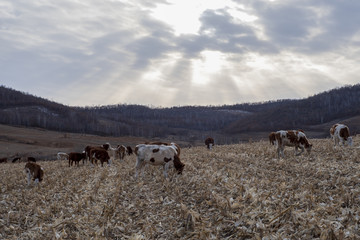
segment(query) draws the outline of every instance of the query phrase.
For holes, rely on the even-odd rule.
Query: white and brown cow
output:
[[[205,139],[205,144],[207,147],[207,148],[211,150],[214,145],[214,139],[211,137],[209,137]]]
[[[183,169],[185,165],[181,162],[176,150],[174,146],[160,145],[156,145],[140,144],[135,147],[135,153],[137,157],[136,166],[136,172],[135,176],[137,177],[140,170],[142,170],[142,176],[144,173],[144,169],[145,165],[149,164],[154,165],[162,165],[164,169],[164,177],[167,178],[168,176],[167,172],[170,167],[174,167],[177,170],[178,174],[182,174]]]
[[[269,138],[270,144],[274,145],[277,144],[276,139],[276,132],[272,132],[269,134]]]
[[[43,180],[44,172],[44,171],[41,167],[41,166],[33,162],[30,162],[30,161],[26,163],[25,168],[25,172],[27,175],[27,177],[28,185],[30,185],[31,176],[35,183],[36,184],[37,184]]]
[[[350,133],[349,129],[346,125],[337,123],[338,124],[334,124],[330,129],[330,134],[331,138],[334,140],[334,147],[335,147],[341,143],[343,145],[345,145],[345,143],[350,146],[353,144],[352,137],[350,137]]]
[[[180,157],[181,149],[181,148],[178,144],[173,142],[169,143],[163,142],[157,141],[159,142],[147,142],[144,144],[151,145],[161,145],[170,146],[174,147],[177,153],[177,156]]]
[[[279,159],[281,154],[282,157],[284,157],[284,147],[287,146],[295,147],[295,155],[297,156],[303,153],[305,148],[307,151],[309,155],[310,153],[312,148],[312,144],[310,144],[305,134],[302,130],[280,130],[275,133],[275,135],[277,146],[277,151]],[[302,152],[298,152],[298,148],[300,148]]]
[[[122,145],[118,145],[118,153],[120,160],[124,160],[125,157],[127,153],[127,149],[128,150],[126,146]]]

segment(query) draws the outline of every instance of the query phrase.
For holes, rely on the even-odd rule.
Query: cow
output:
[[[110,145],[106,143],[107,144],[104,144],[100,146],[86,146],[84,150],[84,151],[86,155],[86,157],[83,161],[83,162],[89,160],[90,162],[91,155],[90,157],[90,152],[92,148],[101,148],[107,150],[109,149]]]
[[[312,144],[310,144],[305,134],[302,130],[280,130],[275,133],[276,142],[277,144],[277,148],[278,158],[280,158],[280,154],[283,158],[284,156],[284,147],[286,146],[290,146],[295,147],[295,155],[297,156],[303,153],[305,148],[307,151],[309,155],[310,153],[312,148]],[[298,153],[298,148],[302,151]]]
[[[79,166],[79,163],[82,159],[84,164],[84,158],[85,160],[86,156],[85,152],[81,153],[75,152],[71,152],[68,154],[69,166],[70,168],[73,164],[73,162],[75,162],[75,166]]]
[[[28,185],[30,185],[31,176],[34,181],[36,185],[43,180],[44,172],[43,168],[41,168],[41,166],[33,162],[29,162],[31,161],[27,162],[24,169],[27,176]]]
[[[147,142],[144,144],[151,145],[158,145],[173,146],[175,149],[177,153],[178,157],[180,157],[180,155],[181,149],[179,145],[173,142],[169,143],[157,141],[155,142]]]
[[[14,163],[18,161],[20,162],[21,161],[21,157],[15,157],[14,159],[13,157],[12,163]]]
[[[130,157],[131,154],[133,154],[133,150],[132,150],[131,146],[127,146],[126,149],[127,147],[127,153]]]
[[[207,148],[211,150],[214,145],[214,139],[211,137],[209,137],[205,139],[205,144],[207,147]]]
[[[98,159],[101,163],[102,168],[103,167],[103,163],[106,162],[110,165],[109,159],[110,161],[110,155],[109,157],[108,151],[103,148],[99,147],[100,148],[92,148],[90,151],[90,161],[93,166],[94,161],[95,159],[95,164],[97,164]]]
[[[124,159],[126,154],[127,154],[127,147],[126,147],[123,145],[118,145],[118,153],[120,160],[123,160]]]
[[[275,145],[276,143],[276,133],[275,132],[271,132],[268,137],[269,137],[270,144]]]
[[[346,125],[337,123],[338,124],[334,124],[330,129],[330,135],[334,142],[334,148],[341,143],[343,145],[345,145],[345,142],[348,146],[352,146],[353,143],[352,138],[351,136],[350,138],[350,133],[349,129]]]
[[[69,160],[69,154],[68,154],[64,152],[58,152],[57,155],[57,159],[60,160]]]
[[[36,162],[36,159],[33,157],[29,157],[27,158],[28,162]]]
[[[185,165],[181,162],[176,150],[174,146],[160,145],[156,145],[140,144],[135,147],[135,153],[137,157],[136,165],[135,167],[136,171],[135,176],[137,178],[139,171],[142,170],[142,176],[144,173],[144,169],[145,165],[149,164],[154,165],[162,165],[164,169],[163,173],[165,178],[169,178],[167,172],[169,168],[173,166],[177,170],[178,174],[182,174]]]
[[[0,163],[7,163],[7,159],[8,160],[5,156],[4,158],[0,158]]]

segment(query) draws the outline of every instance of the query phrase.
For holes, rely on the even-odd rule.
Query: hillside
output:
[[[144,177],[134,179],[135,156],[128,157],[122,162],[117,161],[111,166],[100,167],[80,164],[80,167],[69,167],[66,161],[39,161],[45,172],[44,180],[37,186],[32,185],[28,187],[25,179],[24,168],[25,163],[1,163],[0,226],[0,239],[187,239],[359,239],[359,217],[360,201],[358,197],[360,193],[359,148],[360,140],[358,136],[354,138],[354,148],[340,147],[333,149],[331,140],[312,140],[313,148],[311,155],[293,156],[293,148],[286,148],[285,153],[286,159],[275,159],[275,148],[265,141],[252,143],[217,146],[210,152],[204,147],[182,148],[181,159],[186,165],[182,176],[170,173],[171,181],[164,180],[161,167],[147,166]]]
[[[70,107],[1,86],[0,87],[0,124],[40,128],[60,132],[67,132],[105,136],[120,137],[128,136],[150,138],[170,138],[193,145],[203,141],[209,135],[213,136],[218,144],[236,143],[243,141],[265,139],[268,132],[281,129],[303,129],[312,137],[328,137],[328,130],[333,123],[342,122],[349,124],[351,133],[354,134],[360,131],[360,123],[350,120],[360,116],[360,84],[351,86],[346,86],[325,92],[301,100],[282,100],[259,103],[248,103],[219,106],[183,106],[167,108],[154,108],[147,106],[122,104],[105,106],[81,107]]]
[[[108,142],[114,146],[120,144],[134,146],[139,143],[147,141],[148,139],[132,137],[105,137],[86,134],[64,133],[35,128],[15,127],[0,124],[0,158],[6,157],[10,160],[17,156],[24,157],[32,156],[38,159],[55,159],[58,151],[65,152],[69,152],[73,151],[78,152],[82,152],[87,145],[100,145]]]

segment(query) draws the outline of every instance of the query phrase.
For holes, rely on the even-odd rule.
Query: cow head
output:
[[[185,164],[183,164],[180,160],[180,159],[176,154],[174,157],[174,166],[178,173],[178,174],[182,174],[182,172],[184,168]]]
[[[307,145],[309,146],[305,146],[305,148],[308,154],[312,153],[311,152],[312,146],[312,144]]]

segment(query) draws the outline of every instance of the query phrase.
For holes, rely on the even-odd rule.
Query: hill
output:
[[[359,148],[340,147],[333,149],[330,139],[312,139],[313,151],[310,156],[304,155],[294,157],[292,147],[285,150],[286,159],[275,159],[275,148],[266,141],[250,143],[216,146],[210,152],[204,147],[183,148],[181,152],[181,159],[186,165],[182,176],[170,172],[170,181],[164,179],[161,168],[150,166],[146,168],[144,177],[134,179],[134,156],[126,157],[123,162],[115,161],[113,165],[102,167],[85,164],[78,167],[69,167],[66,161],[39,161],[45,172],[44,180],[37,186],[27,186],[24,171],[24,163],[1,163],[0,226],[0,239],[194,239],[360,239],[358,228],[360,202],[358,197],[360,193],[358,163]],[[358,137],[354,137],[354,145],[359,146],[360,142]]]
[[[165,108],[152,108],[148,106],[122,104],[105,106],[81,107],[70,107],[1,86],[0,91],[0,124],[40,128],[55,131],[117,137],[128,136],[150,138],[170,138],[176,141],[183,141],[192,146],[202,141],[209,135],[213,136],[218,144],[224,144],[235,143],[252,139],[257,140],[266,138],[268,132],[281,129],[305,129],[310,137],[328,137],[328,130],[332,124],[340,121],[349,125],[352,135],[360,131],[360,122],[351,120],[360,116],[360,84],[351,86],[346,86],[325,92],[301,100],[282,100],[257,103],[248,103],[219,106],[188,106]]]

